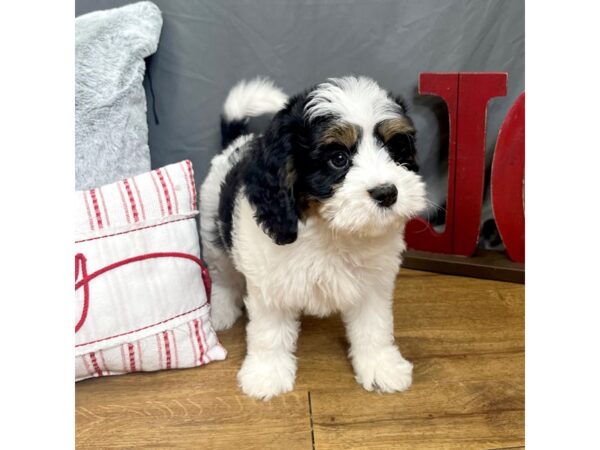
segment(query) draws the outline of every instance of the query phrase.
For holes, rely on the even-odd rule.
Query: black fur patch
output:
[[[304,209],[311,200],[324,200],[334,195],[336,186],[342,183],[346,175],[352,166],[352,157],[356,154],[362,135],[362,130],[358,129],[358,140],[349,148],[339,143],[322,144],[321,137],[336,119],[330,116],[317,118],[311,122],[311,129],[307,139],[310,143],[305,155],[297,159],[296,164],[298,175],[298,184],[297,189],[300,194],[300,203]],[[328,163],[336,152],[343,152],[348,156],[349,162],[348,166],[341,169],[333,167]]]
[[[249,147],[241,158],[230,170],[223,182],[220,195],[217,225],[221,246],[231,250],[232,240],[234,204],[239,191],[243,186],[247,198],[256,210],[255,218],[269,236],[279,245],[291,243],[296,239],[299,214],[294,187],[296,180],[296,173],[294,167],[294,152],[297,146],[301,145],[302,133],[304,128],[303,111],[306,94],[291,99],[289,106],[275,115],[263,136],[258,136],[248,143]]]
[[[385,147],[393,161],[404,166],[409,170],[416,172],[420,171],[416,159],[416,148],[415,144],[416,138],[416,132],[402,133],[397,133],[390,138],[385,143],[383,138],[378,131],[378,126],[375,126],[374,135],[379,143]],[[396,101],[400,103],[403,108],[406,109],[406,107],[401,99],[397,98]],[[412,120],[406,114],[403,115],[412,126]]]
[[[416,161],[416,151],[414,143],[415,139],[414,133],[398,133],[388,140],[385,146],[392,159],[399,164],[414,172],[418,172],[419,167]]]
[[[307,132],[303,111],[306,100],[306,92],[290,99],[286,107],[275,115],[263,137],[257,139],[247,157],[252,160],[244,169],[243,179],[246,196],[256,210],[255,217],[257,221],[277,245],[293,243],[297,237],[298,221],[301,214],[298,202],[299,193],[295,188],[298,177],[296,162],[300,153],[308,151]]]
[[[221,115],[221,148],[224,149],[228,147],[236,138],[242,135],[247,133],[248,123],[248,119],[236,120],[228,121]]]
[[[232,245],[233,211],[236,197],[242,182],[243,168],[242,159],[230,169],[222,183],[221,188],[219,201],[218,214],[216,220],[216,227],[218,231],[219,242],[215,242],[220,248],[231,249]]]

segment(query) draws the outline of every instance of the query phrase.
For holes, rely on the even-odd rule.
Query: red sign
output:
[[[409,248],[431,252],[470,256],[475,252],[479,236],[484,185],[486,125],[487,105],[490,99],[506,95],[507,73],[421,73],[419,81],[419,93],[439,96],[447,103],[449,117],[448,193],[446,205],[446,220],[444,232],[438,234],[426,220],[418,218],[408,222],[406,230],[406,238]],[[517,197],[522,198],[524,167],[524,102],[519,106],[520,96],[505,120],[498,138],[492,169],[492,199],[497,223],[510,257],[517,261],[524,261],[524,214],[521,202],[516,202]]]

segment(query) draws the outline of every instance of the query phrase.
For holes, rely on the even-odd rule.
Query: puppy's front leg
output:
[[[298,314],[293,311],[267,306],[262,299],[253,293],[250,287],[246,304],[249,320],[247,327],[247,355],[238,374],[238,382],[244,393],[250,396],[266,400],[276,395],[293,390],[296,371],[296,359],[294,355],[299,328]]]
[[[355,373],[357,382],[369,391],[376,389],[385,392],[403,391],[410,387],[412,380],[412,364],[403,358],[398,348],[394,343],[392,303],[391,292],[389,296],[377,293],[342,313],[350,343],[350,356]]]

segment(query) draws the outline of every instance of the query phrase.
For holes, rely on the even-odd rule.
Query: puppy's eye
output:
[[[336,151],[331,157],[329,161],[332,166],[337,169],[341,169],[346,168],[349,162],[347,154],[343,151]]]

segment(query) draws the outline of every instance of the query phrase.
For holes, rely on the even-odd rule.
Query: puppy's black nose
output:
[[[378,205],[384,207],[389,207],[393,205],[396,201],[398,192],[396,186],[393,184],[384,184],[368,190],[368,192]]]

